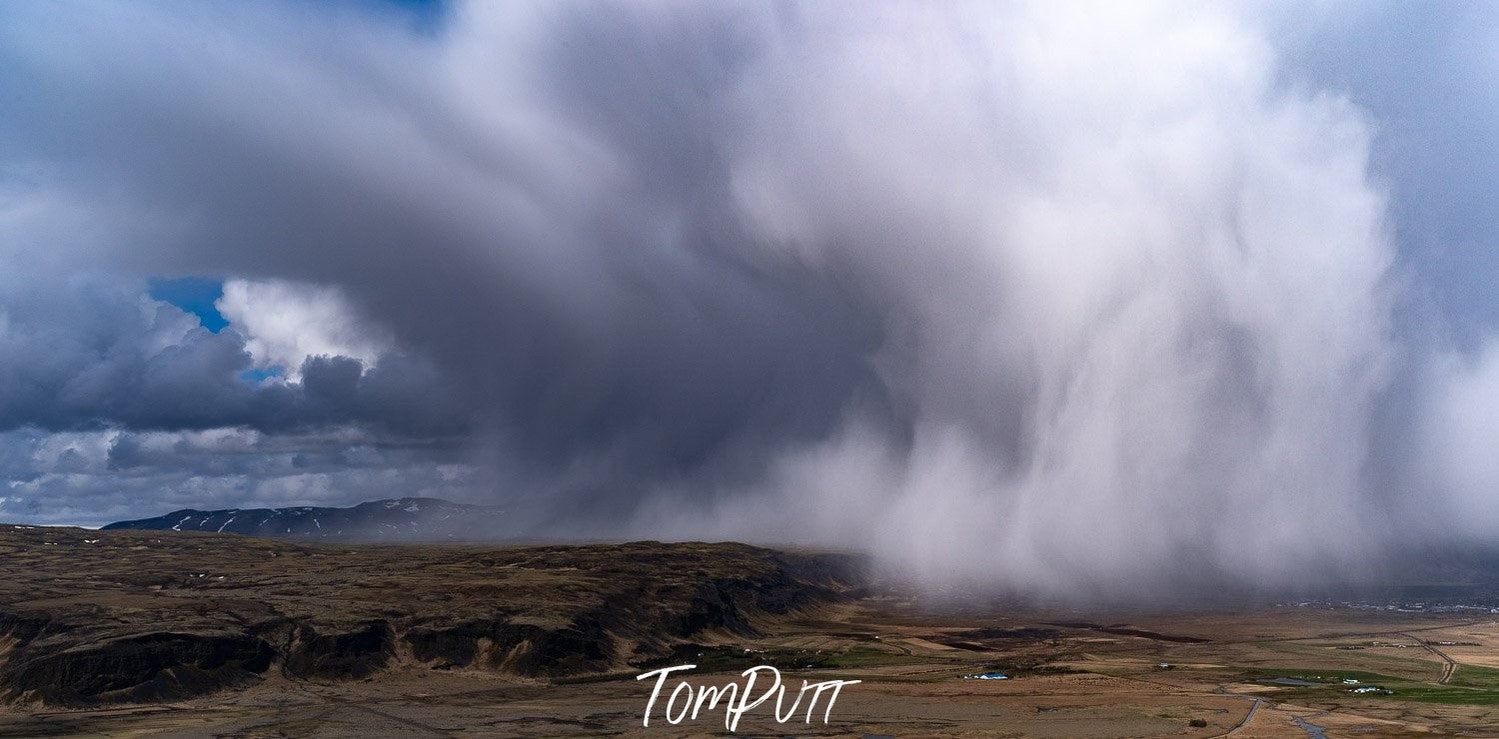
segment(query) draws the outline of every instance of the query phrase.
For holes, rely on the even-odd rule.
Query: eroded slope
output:
[[[550,677],[614,669],[667,652],[676,641],[715,630],[751,635],[764,620],[839,599],[859,581],[859,562],[840,555],[791,554],[735,544],[663,543],[515,548],[389,545],[303,545],[226,535],[5,526],[0,537],[0,700],[62,704],[173,699],[254,682],[273,670],[302,679],[353,679],[401,665],[441,669],[477,669]]]

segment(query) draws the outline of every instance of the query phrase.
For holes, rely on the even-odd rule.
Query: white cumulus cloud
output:
[[[232,279],[224,281],[223,296],[214,304],[220,313],[246,336],[245,346],[257,368],[277,368],[289,380],[298,381],[304,360],[313,356],[345,356],[361,360],[366,369],[374,365],[389,349],[390,340],[383,332],[361,320],[339,288],[273,279]]]

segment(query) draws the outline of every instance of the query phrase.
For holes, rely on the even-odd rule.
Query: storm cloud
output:
[[[1491,357],[1410,328],[1446,325],[1449,308],[1422,297],[1428,274],[1400,247],[1389,190],[1374,170],[1381,122],[1341,90],[1305,83],[1276,42],[1285,21],[1226,6],[815,4],[448,4],[431,13],[390,6],[268,4],[8,5],[1,29],[0,254],[27,277],[5,280],[0,425],[26,437],[29,476],[12,474],[12,490],[34,507],[50,494],[35,482],[79,464],[101,478],[142,464],[193,480],[281,480],[297,447],[325,473],[317,502],[373,497],[337,475],[384,468],[439,496],[444,478],[463,499],[546,501],[555,535],[720,537],[869,548],[906,573],[1053,594],[1115,595],[1210,583],[1283,584],[1358,575],[1369,559],[1460,516],[1475,537],[1494,530],[1491,420],[1499,408]],[[226,329],[216,334],[131,284],[181,275],[219,276]],[[255,467],[188,473],[204,459],[139,434],[252,433]],[[107,453],[65,460],[42,453],[50,433],[111,434]],[[243,485],[203,493],[198,506],[249,504]],[[422,449],[366,462],[318,449]]]

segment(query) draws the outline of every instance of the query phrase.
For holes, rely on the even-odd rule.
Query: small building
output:
[[[999,680],[1005,680],[1010,678],[1001,672],[994,671],[975,675],[965,675],[963,679]]]

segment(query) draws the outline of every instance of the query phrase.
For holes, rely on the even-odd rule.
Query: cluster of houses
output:
[[[1394,693],[1391,690],[1371,685],[1359,685],[1358,679],[1347,678],[1343,678],[1342,683],[1346,685],[1357,685],[1349,690],[1356,694],[1365,694],[1388,695]]]

